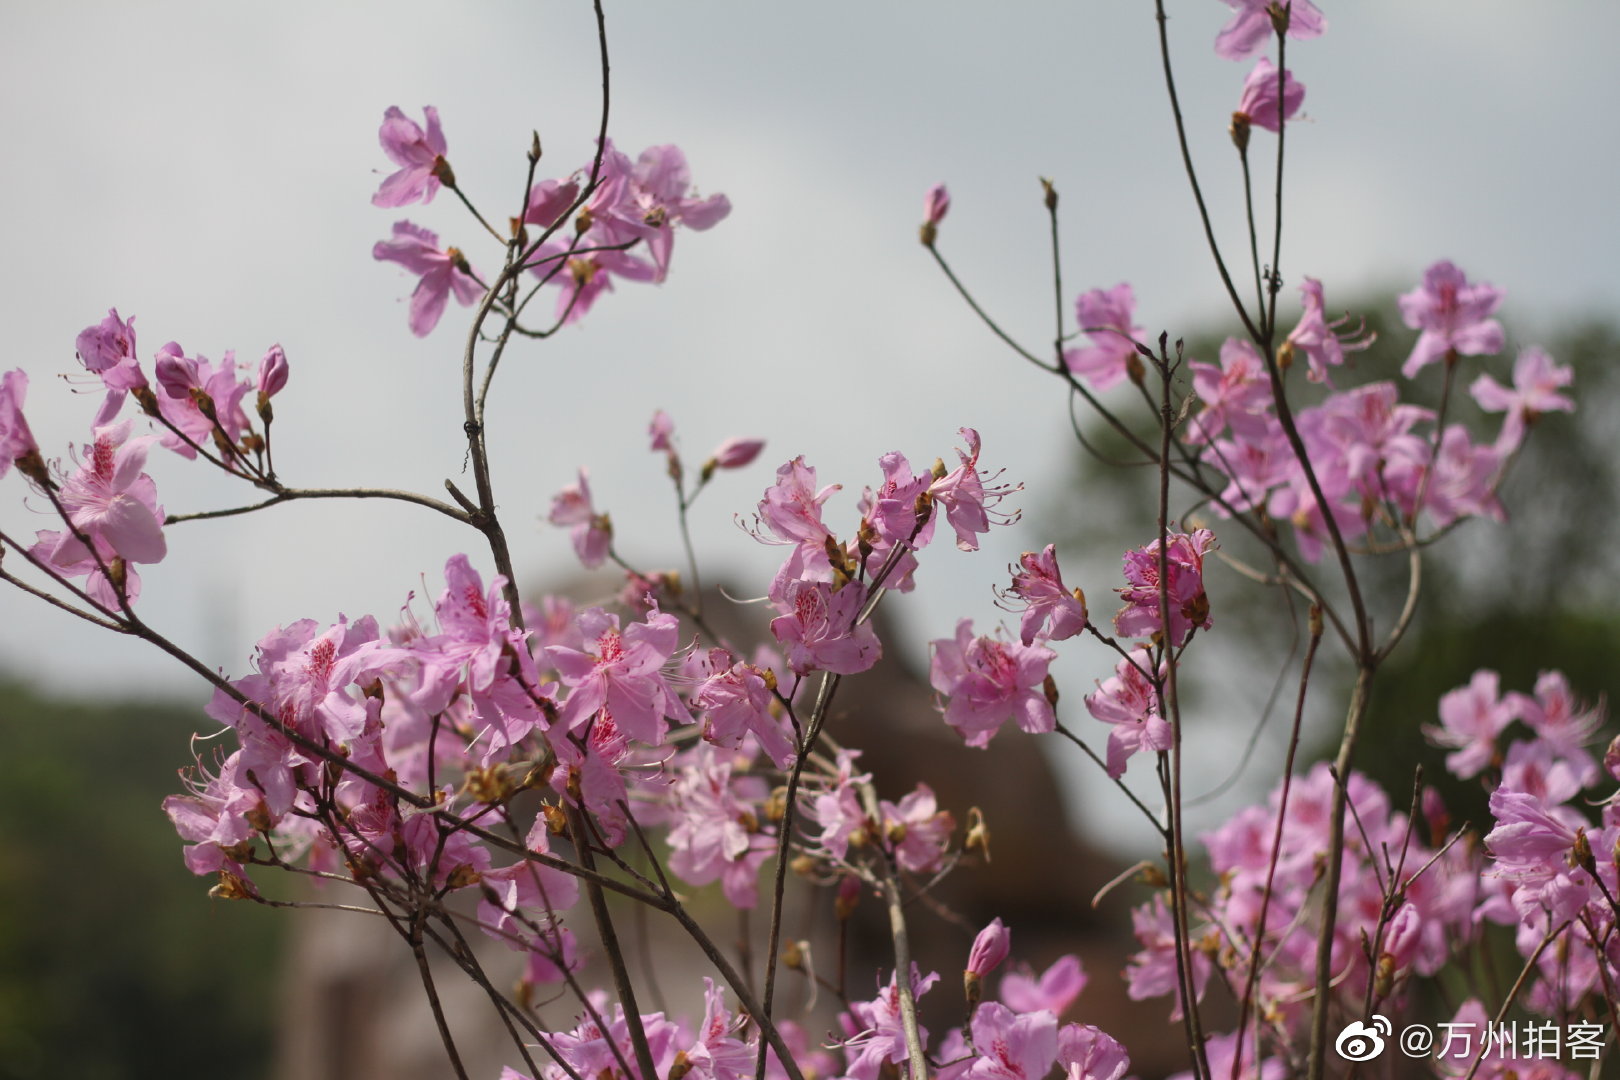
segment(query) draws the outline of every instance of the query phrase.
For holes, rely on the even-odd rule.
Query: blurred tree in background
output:
[[[208,879],[195,877],[183,864],[179,842],[160,806],[163,797],[181,790],[176,774],[191,734],[216,728],[199,710],[160,705],[48,701],[15,683],[0,683],[0,907],[0,1079],[94,1080],[265,1076],[270,1055],[278,991],[278,944],[287,919],[256,905],[207,899]]]

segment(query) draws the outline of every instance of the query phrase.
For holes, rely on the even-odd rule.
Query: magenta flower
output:
[[[954,639],[936,639],[930,673],[931,686],[947,699],[943,719],[960,733],[969,746],[985,748],[1007,718],[1014,717],[1025,732],[1044,733],[1055,729],[1055,717],[1043,686],[1054,651],[1041,646],[1029,646],[973,635],[971,619],[959,621]]]
[[[1114,676],[1099,684],[1098,690],[1084,699],[1087,708],[1094,718],[1112,726],[1107,745],[1107,772],[1116,780],[1125,774],[1129,758],[1140,751],[1156,752],[1170,750],[1173,740],[1172,727],[1159,714],[1158,696],[1147,674],[1153,667],[1147,648],[1138,648],[1117,663]]]
[[[967,445],[967,450],[957,449],[960,465],[928,488],[929,494],[942,509],[957,535],[957,548],[963,551],[978,550],[977,535],[988,532],[991,512],[995,513],[1000,523],[1009,523],[1017,519],[1019,512],[1005,513],[992,510],[1001,500],[1022,489],[1022,485],[985,485],[985,475],[977,468],[980,451],[980,437],[975,429],[964,427],[958,430]]]
[[[424,107],[427,126],[426,132],[397,107],[389,107],[379,131],[379,138],[383,151],[400,169],[386,178],[372,198],[373,205],[385,208],[399,207],[419,201],[429,204],[441,186],[441,171],[449,168],[443,163],[446,147],[436,107]]]
[[[4,477],[14,462],[38,454],[38,448],[22,411],[28,384],[27,374],[19,368],[0,375],[0,478]],[[43,476],[43,463],[39,471]]]
[[[1423,331],[1401,371],[1409,379],[1427,365],[1452,353],[1460,355],[1493,355],[1504,346],[1504,332],[1499,322],[1490,317],[1497,309],[1503,297],[1503,292],[1487,284],[1470,284],[1462,271],[1449,261],[1442,260],[1429,267],[1419,288],[1398,298],[1403,320],[1408,327]]]
[[[707,662],[711,672],[692,693],[691,703],[702,715],[702,734],[704,739],[720,747],[734,749],[741,745],[744,734],[753,733],[761,748],[779,768],[788,769],[795,755],[794,743],[779,721],[770,714],[773,699],[763,674],[754,666],[733,660],[725,649],[712,649]]]
[[[394,240],[377,242],[373,249],[374,260],[395,262],[421,278],[411,297],[409,320],[410,329],[417,337],[424,337],[432,331],[442,316],[448,297],[453,292],[461,306],[469,306],[483,297],[484,291],[462,253],[455,247],[440,249],[437,234],[406,221],[399,221],[393,227]]]
[[[1208,600],[1204,590],[1202,574],[1204,556],[1215,544],[1214,534],[1207,529],[1198,529],[1193,534],[1173,533],[1168,536],[1168,597],[1172,608],[1169,620],[1170,639],[1176,645],[1183,643],[1194,628],[1208,629],[1211,624]],[[1123,636],[1139,639],[1163,633],[1165,621],[1160,612],[1159,540],[1154,540],[1143,548],[1129,551],[1124,556],[1124,573],[1129,585],[1117,590],[1126,604],[1115,617],[1116,630]]]
[[[671,848],[669,867],[684,881],[697,887],[719,880],[727,900],[734,908],[751,909],[757,904],[757,869],[776,852],[773,838],[759,829],[759,805],[768,793],[767,785],[757,777],[732,777],[733,764],[708,746],[699,745],[675,780],[671,793],[673,823],[667,838]]]
[[[578,196],[579,186],[578,182],[548,179],[537,182],[531,189],[523,222],[529,224],[535,224],[548,228],[557,223],[572,206]]]
[[[1004,596],[1015,597],[1026,604],[1020,622],[1020,637],[1023,645],[1030,646],[1039,635],[1048,640],[1063,640],[1082,632],[1087,624],[1088,614],[1083,595],[1079,589],[1069,591],[1062,581],[1055,555],[1055,545],[1048,545],[1041,553],[1025,552],[1020,559],[1021,571],[1015,573],[1012,584]]]
[[[673,455],[676,451],[673,443],[674,431],[673,421],[664,410],[658,409],[654,414],[649,424],[648,432],[650,441],[650,450],[654,452],[662,452]]]
[[[1506,388],[1488,375],[1480,375],[1470,387],[1470,393],[1481,408],[1488,412],[1506,412],[1504,424],[1496,445],[1499,452],[1509,454],[1521,444],[1525,430],[1541,415],[1551,411],[1573,412],[1574,401],[1558,392],[1574,380],[1571,367],[1556,365],[1545,351],[1535,345],[1521,349],[1514,366],[1512,390]]]
[[[1239,116],[1244,117],[1248,123],[1275,133],[1283,120],[1290,119],[1297,113],[1303,102],[1305,87],[1294,79],[1290,71],[1283,71],[1282,116],[1279,120],[1278,99],[1278,69],[1263,55],[1244,82],[1234,120]]]
[[[1274,29],[1269,9],[1274,0],[1222,0],[1237,13],[1216,37],[1215,50],[1219,56],[1232,60],[1245,59],[1262,47]],[[1326,29],[1326,19],[1310,0],[1281,0],[1280,6],[1289,11],[1288,36],[1299,41],[1319,37]]]
[[[850,1011],[839,1017],[840,1024],[849,1035],[844,1044],[849,1053],[845,1075],[852,1080],[877,1080],[885,1064],[901,1065],[908,1057],[908,1043],[900,1017],[897,972],[872,1001],[851,1001]],[[920,977],[914,963],[910,975],[914,998],[923,996],[939,978],[936,972]],[[919,1033],[925,1047],[928,1039],[927,1028],[920,1028]]]
[[[930,188],[925,197],[925,222],[929,225],[937,226],[941,222],[948,212],[950,207],[950,197],[946,187],[942,182]]]
[[[554,496],[547,520],[553,525],[572,528],[571,537],[577,556],[587,569],[594,569],[602,565],[608,554],[612,538],[612,528],[608,515],[595,513],[586,469],[581,466],[578,475],[578,482],[563,489]]]
[[[1077,318],[1081,329],[1093,342],[1088,346],[1064,351],[1064,361],[1070,371],[1088,381],[1099,391],[1106,390],[1125,379],[1137,350],[1135,342],[1146,331],[1132,324],[1135,303],[1133,291],[1128,283],[1122,283],[1109,290],[1095,289],[1081,295],[1076,302]]]
[[[822,520],[822,505],[841,485],[831,484],[817,490],[815,468],[806,465],[802,455],[779,467],[774,485],[766,490],[758,508],[757,523],[776,539],[768,539],[756,530],[754,534],[762,543],[795,544],[795,549],[780,569],[772,586],[773,598],[792,579],[832,580],[833,574],[827,551],[828,542],[834,538]]]

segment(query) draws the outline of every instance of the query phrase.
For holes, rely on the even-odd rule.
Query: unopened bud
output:
[[[1050,212],[1056,210],[1058,203],[1058,195],[1051,180],[1043,177],[1040,181],[1044,194],[1044,206]]]
[[[980,976],[971,970],[965,970],[963,974],[964,986],[964,995],[968,1008],[971,1010],[977,1006],[982,996],[982,981]]]
[[[804,969],[806,949],[809,943],[800,941],[789,941],[784,946],[781,953],[781,961],[787,969],[796,971]]]
[[[783,785],[777,787],[772,791],[763,808],[767,821],[774,824],[780,823],[786,817],[787,797],[787,787]]]
[[[568,824],[566,814],[560,806],[550,803],[544,803],[541,808],[541,814],[545,821],[547,830],[551,835],[562,837],[567,836]]]
[[[840,880],[835,901],[835,911],[837,918],[841,921],[848,920],[852,915],[859,901],[861,894],[861,881],[853,875],[848,875]]]
[[[812,856],[801,854],[790,861],[789,868],[798,876],[808,878],[813,877],[818,869],[818,861]]]
[[[1578,867],[1596,878],[1596,865],[1594,855],[1584,827],[1577,829],[1571,859],[1573,865]]]
[[[1045,676],[1042,684],[1044,697],[1048,704],[1054,708],[1057,706],[1059,699],[1059,692],[1055,680],[1051,674]]]
[[[1236,110],[1231,117],[1229,132],[1233,143],[1240,152],[1245,152],[1249,144],[1252,124],[1250,116],[1245,112]]]
[[[683,1050],[678,1052],[668,1074],[668,1080],[681,1080],[689,1074],[693,1067],[685,1050]]]
[[[1137,353],[1131,353],[1126,357],[1127,374],[1131,382],[1139,387],[1144,385],[1145,375],[1145,368],[1141,358]]]
[[[1394,957],[1386,952],[1379,957],[1377,964],[1374,985],[1375,998],[1380,999],[1387,997],[1392,992],[1396,970],[1396,962]]]

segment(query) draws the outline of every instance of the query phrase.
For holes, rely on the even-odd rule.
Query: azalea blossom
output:
[[[1402,367],[1402,375],[1411,379],[1425,366],[1452,353],[1471,356],[1496,354],[1504,345],[1504,332],[1499,322],[1492,317],[1503,297],[1502,291],[1484,283],[1471,284],[1462,271],[1449,261],[1442,260],[1429,267],[1419,288],[1398,297],[1403,320],[1408,327],[1422,331],[1412,352]]]
[[[985,748],[1007,718],[1015,718],[1022,729],[1033,734],[1054,731],[1055,716],[1042,688],[1049,664],[1057,655],[1043,646],[1028,646],[973,634],[972,619],[961,619],[954,638],[933,640],[934,653],[930,671],[931,685],[945,698],[944,719],[972,747]]]
[[[1233,122],[1235,128],[1241,126],[1237,118],[1242,117],[1242,124],[1256,126],[1275,133],[1283,120],[1292,119],[1303,103],[1305,87],[1293,78],[1292,72],[1285,70],[1282,74],[1282,111],[1279,119],[1278,98],[1278,70],[1267,57],[1261,57],[1245,81]]]
[[[404,220],[393,225],[393,240],[378,242],[373,249],[374,260],[396,262],[409,272],[421,276],[411,298],[409,320],[410,329],[417,337],[424,337],[435,328],[452,292],[461,306],[470,306],[484,296],[484,290],[462,253],[456,248],[440,248],[437,234]]]
[[[1222,0],[1236,13],[1216,37],[1215,50],[1219,56],[1232,60],[1244,59],[1262,47],[1274,30],[1270,9],[1274,0]],[[1308,0],[1281,0],[1281,6],[1288,12],[1287,35],[1299,41],[1319,37],[1326,29],[1326,20],[1318,8]]]
[[[1209,629],[1211,622],[1208,599],[1204,591],[1202,572],[1204,556],[1215,546],[1215,537],[1209,529],[1199,529],[1191,533],[1169,533],[1165,565],[1168,573],[1167,593],[1171,609],[1168,620],[1169,637],[1174,645],[1182,644],[1195,628]],[[1158,635],[1166,629],[1166,620],[1160,611],[1160,541],[1156,539],[1142,548],[1129,551],[1124,555],[1124,573],[1129,585],[1117,590],[1126,604],[1115,617],[1116,630],[1123,636],[1137,638]]]
[[[428,105],[424,109],[427,126],[426,130],[405,116],[398,107],[390,107],[378,132],[383,151],[400,168],[384,180],[372,199],[373,205],[385,208],[399,207],[419,201],[431,202],[449,168],[443,163],[446,147],[437,109]]]
[[[1098,391],[1106,390],[1124,380],[1134,364],[1138,365],[1136,343],[1146,332],[1132,323],[1135,300],[1131,285],[1122,283],[1109,290],[1095,289],[1081,295],[1076,302],[1076,314],[1081,330],[1091,341],[1092,345],[1065,350],[1063,357],[1069,371],[1086,380]]]
[[[1559,391],[1573,382],[1573,371],[1569,366],[1556,364],[1544,350],[1533,345],[1521,350],[1514,365],[1512,389],[1506,388],[1488,375],[1480,375],[1470,387],[1470,394],[1482,409],[1488,412],[1505,412],[1504,424],[1496,445],[1498,453],[1507,454],[1518,448],[1528,427],[1542,414],[1553,411],[1573,412],[1575,403]]]
[[[1054,545],[1048,545],[1041,553],[1025,552],[1020,559],[1021,570],[1015,573],[1012,584],[1004,595],[1022,600],[1026,604],[1020,623],[1020,637],[1023,645],[1030,646],[1038,635],[1048,640],[1063,640],[1082,632],[1087,624],[1088,614],[1083,595],[1079,589],[1071,591],[1065,587],[1057,564]]]

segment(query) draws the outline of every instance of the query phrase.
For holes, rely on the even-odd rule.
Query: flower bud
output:
[[[765,444],[764,439],[750,438],[731,438],[722,443],[714,452],[711,459],[717,468],[728,469],[738,468],[748,465],[759,455]]]
[[[950,196],[944,184],[937,184],[927,191],[925,198],[925,224],[936,226],[941,222],[948,212],[950,207]]]
[[[852,915],[859,901],[861,893],[861,881],[853,875],[847,875],[840,880],[835,901],[835,910],[837,917],[840,921],[848,920]]]
[[[970,975],[981,977],[995,970],[1007,957],[1010,947],[1010,932],[997,917],[978,934],[972,946],[965,972]]]
[[[1234,145],[1241,152],[1246,151],[1249,143],[1251,130],[1251,119],[1247,113],[1242,111],[1235,111],[1231,117],[1229,132]]]
[[[260,361],[257,380],[257,388],[262,410],[263,403],[281,391],[286,384],[289,372],[288,362],[283,349],[279,344],[273,344]]]

